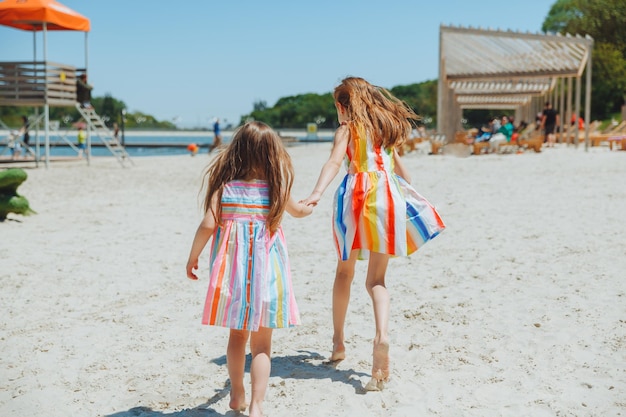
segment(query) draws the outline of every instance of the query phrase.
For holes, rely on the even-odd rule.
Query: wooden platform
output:
[[[73,107],[76,102],[76,87],[77,69],[72,66],[46,61],[37,62],[0,62],[0,106],[29,106],[38,107],[46,104],[55,107]]]
[[[13,166],[18,165],[26,165],[31,166],[37,163],[34,157],[30,156],[26,157],[19,157],[16,159],[14,159],[10,156],[2,155],[4,156],[0,156],[0,166],[5,165],[9,165]],[[69,156],[52,156],[49,158],[49,162],[75,162],[86,161],[85,157]],[[45,158],[41,158],[39,161],[40,164],[45,164]]]

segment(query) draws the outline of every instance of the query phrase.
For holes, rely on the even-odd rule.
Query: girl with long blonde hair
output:
[[[383,88],[374,86],[362,78],[348,77],[335,88],[334,97],[340,126],[336,131],[331,155],[324,165],[311,195],[302,202],[308,205],[316,205],[344,162],[348,172],[335,194],[333,220],[334,243],[339,257],[333,289],[333,348],[330,361],[339,361],[345,358],[345,344],[344,325],[349,302],[351,285],[357,259],[369,259],[365,286],[372,300],[376,333],[373,342],[372,378],[366,386],[366,390],[382,390],[390,375],[388,326],[390,301],[385,281],[386,270],[390,256],[408,256],[446,228],[435,208],[409,185],[411,179],[398,154],[397,148],[409,137],[412,119],[419,118],[408,106]]]

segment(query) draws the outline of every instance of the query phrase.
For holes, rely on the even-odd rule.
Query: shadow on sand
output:
[[[369,375],[350,369],[337,369],[333,363],[329,363],[325,358],[318,353],[307,351],[298,351],[299,355],[294,355],[275,357],[271,359],[272,369],[271,376],[283,379],[329,379],[333,382],[340,382],[352,386],[357,394],[363,395],[366,393],[359,378]],[[229,411],[223,414],[214,410],[213,405],[229,395],[231,382],[227,380],[221,388],[215,390],[215,394],[204,403],[192,408],[173,412],[167,412],[155,411],[148,407],[134,407],[128,410],[107,415],[104,417],[232,417],[243,415],[235,411]],[[211,360],[215,365],[226,366],[226,355]],[[251,356],[249,353],[246,357],[246,372],[250,371]]]

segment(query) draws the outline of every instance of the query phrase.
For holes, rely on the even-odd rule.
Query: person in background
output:
[[[536,129],[539,129],[541,124],[542,116],[543,118],[543,114],[541,111],[537,113],[535,117],[535,125]]]
[[[493,119],[491,123],[492,135],[495,135],[500,129],[502,125],[500,119],[497,117]]]
[[[120,131],[119,127],[117,123],[113,123],[113,139],[116,143],[120,143],[119,133]]]
[[[482,142],[486,142],[490,140],[492,136],[493,135],[491,125],[492,127],[493,121],[489,121],[489,126],[482,126],[480,130],[478,132],[475,138],[475,143]]]
[[[22,119],[23,123],[20,132],[22,135],[22,141],[24,145],[28,148],[29,146],[29,142],[30,138],[29,133],[29,121],[27,116],[22,116]]]
[[[528,126],[528,124],[526,121],[522,120],[518,125],[516,128],[516,130],[519,134],[520,133],[524,132]]]
[[[76,82],[77,96],[77,102],[84,108],[91,108],[91,91],[93,88],[87,81],[87,76],[85,72],[78,77]]]
[[[524,121],[522,120],[519,124],[518,126],[514,126],[514,130],[510,141],[513,144],[518,144],[518,143],[520,136],[524,131],[527,128],[528,124]]]
[[[21,153],[21,145],[19,137],[21,137],[20,136],[19,132],[15,131],[11,131],[8,137],[8,148],[10,149],[12,157],[12,160],[17,160]]]
[[[507,116],[503,116],[501,120],[500,127],[496,133],[492,137],[489,142],[490,152],[498,152],[500,143],[501,144],[510,142],[515,128]]]
[[[209,145],[208,152],[210,153],[215,149],[217,149],[220,145],[221,147],[222,139],[220,125],[220,120],[221,119],[217,118],[214,123],[213,126],[214,135],[214,139],[213,144]]]
[[[572,126],[575,126],[578,121],[578,124],[577,129],[580,130],[584,130],[584,121],[582,117],[576,117],[576,115],[574,114],[572,114],[571,123]]]
[[[29,120],[27,116],[22,116],[22,120],[23,124],[18,133],[22,137],[21,141],[24,148],[25,153],[24,154],[25,156],[30,153],[31,155],[35,156],[34,150],[30,147],[29,143],[30,139],[29,130]]]
[[[557,111],[552,108],[551,102],[546,102],[544,110],[542,116],[541,123],[540,127],[544,130],[544,143],[547,143],[547,147],[554,147],[556,140],[556,128],[560,125],[559,120],[559,115]]]
[[[86,153],[87,152],[86,147],[86,140],[87,136],[85,131],[82,126],[79,126],[77,136],[78,157],[82,157],[84,153]]]

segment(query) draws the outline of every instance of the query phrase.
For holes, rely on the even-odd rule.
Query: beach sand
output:
[[[347,358],[334,368],[324,363],[331,349],[331,293],[336,257],[331,241],[332,199],[339,175],[310,218],[285,218],[283,223],[289,246],[295,290],[302,317],[302,326],[274,331],[272,370],[265,406],[267,416],[518,416],[626,416],[626,152],[565,147],[518,155],[434,156],[412,153],[404,156],[414,187],[437,207],[448,228],[411,257],[391,259],[387,279],[391,300],[391,381],[383,392],[364,392],[363,387],[369,380],[374,329],[370,300],[364,288],[365,262],[358,263],[347,321]],[[225,355],[228,330],[199,324],[207,287],[208,254],[203,254],[199,282],[186,279],[185,265],[193,235],[201,216],[198,191],[208,155],[135,158],[135,167],[123,168],[112,158],[94,158],[90,167],[82,162],[54,162],[49,168],[27,169],[29,178],[18,190],[39,214],[27,217],[12,215],[0,225],[0,416],[160,417],[237,416],[228,407],[229,389]],[[307,197],[332,146],[327,143],[290,147],[296,168],[295,199]]]

